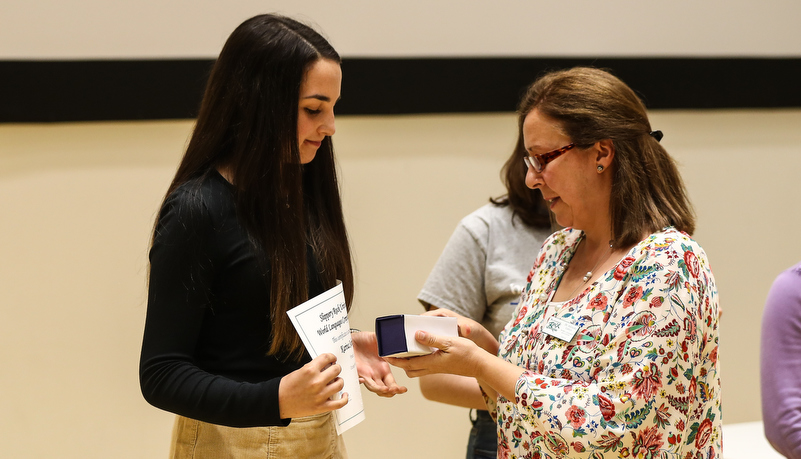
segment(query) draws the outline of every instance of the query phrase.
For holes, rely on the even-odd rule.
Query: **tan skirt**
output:
[[[222,426],[203,422],[177,415],[173,430],[170,457],[174,459],[259,459],[290,458],[318,458],[347,459],[347,453],[342,436],[337,435],[334,415],[330,412],[311,416],[292,419],[290,425],[285,427],[268,427],[238,428]]]

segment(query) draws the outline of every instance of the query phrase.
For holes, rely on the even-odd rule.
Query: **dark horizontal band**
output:
[[[344,58],[342,99],[337,106],[337,114],[361,115],[491,112],[513,111],[525,87],[544,71],[582,65],[609,69],[638,92],[650,109],[776,108],[801,107],[801,58],[532,58]],[[0,61],[0,122],[38,122],[173,119],[195,118],[212,59],[178,59],[170,60],[10,61]]]

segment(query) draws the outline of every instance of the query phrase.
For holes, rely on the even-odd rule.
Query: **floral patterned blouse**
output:
[[[720,385],[718,362],[718,329],[719,309],[717,289],[705,252],[688,235],[669,227],[646,238],[629,251],[619,264],[571,300],[561,303],[548,302],[584,234],[570,228],[557,232],[544,242],[513,319],[500,335],[499,357],[527,369],[516,383],[515,400],[487,400],[499,427],[498,458],[644,458],[709,459],[721,457],[722,435]],[[553,316],[578,326],[576,334],[567,342],[542,332]]]

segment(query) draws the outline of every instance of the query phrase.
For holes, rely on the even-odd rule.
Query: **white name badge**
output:
[[[552,316],[542,329],[542,332],[549,335],[566,342],[571,342],[580,326]]]

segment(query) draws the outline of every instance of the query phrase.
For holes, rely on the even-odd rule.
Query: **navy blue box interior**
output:
[[[378,346],[378,353],[380,357],[408,351],[405,334],[404,319],[403,315],[393,315],[391,316],[385,316],[376,318],[375,325],[375,329]]]

